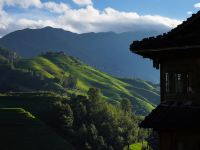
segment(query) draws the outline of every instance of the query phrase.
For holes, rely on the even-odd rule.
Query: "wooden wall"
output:
[[[189,59],[183,58],[185,59],[175,59],[163,61],[160,66],[160,70],[161,76],[160,74],[161,80],[161,101],[168,100],[179,100],[183,101],[184,100],[189,101],[187,100],[194,101],[199,101],[200,97],[200,59],[194,58],[196,59]],[[184,78],[184,88],[188,88],[186,87],[189,83],[190,88],[190,92],[189,92],[185,90],[185,91],[181,93],[171,92],[167,93],[166,90],[165,81],[166,81],[165,77],[165,73],[169,73],[171,79],[172,78],[173,78],[175,73],[180,73],[185,74]],[[170,80],[170,86],[172,86],[171,88],[175,88],[174,82],[171,82]],[[186,75],[189,76],[187,80],[186,78]],[[171,91],[175,91],[176,90],[172,89]]]
[[[162,150],[200,150],[200,132],[196,132],[192,131],[192,132],[187,131],[179,132],[175,131],[177,132],[160,132],[159,135],[159,149]]]

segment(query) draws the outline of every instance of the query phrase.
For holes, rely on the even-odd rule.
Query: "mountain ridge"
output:
[[[140,78],[151,81],[158,82],[159,78],[159,74],[157,70],[152,69],[152,65],[149,60],[145,60],[129,51],[129,46],[132,41],[141,39],[144,37],[160,34],[154,31],[136,32],[114,33],[116,32],[88,33],[79,34],[66,31],[62,29],[49,27],[39,29],[29,29],[19,30],[6,35],[0,39],[0,45],[13,50],[22,56],[29,57],[35,56],[48,51],[58,51],[62,50],[69,55],[76,57],[80,59],[86,63],[102,71],[115,76],[124,77],[129,77]]]

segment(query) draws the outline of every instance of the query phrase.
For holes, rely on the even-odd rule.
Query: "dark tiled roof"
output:
[[[142,123],[141,121],[140,127],[145,128],[152,128],[161,130],[164,129],[166,130],[167,129],[171,130],[176,129],[174,130],[181,129],[185,129],[183,130],[190,129],[200,129],[200,105],[195,104],[190,102],[184,102],[186,103],[181,102],[177,102],[169,101],[170,102],[165,102],[161,104],[148,115]]]
[[[196,14],[194,14],[180,25],[173,29],[169,32],[159,36],[155,37],[146,38],[141,41],[135,41],[131,44],[130,49],[133,52],[138,52],[142,51],[144,52],[148,50],[157,50],[155,49],[163,50],[171,48],[172,50],[173,48],[175,49],[178,47],[180,47],[184,49],[184,47],[188,47],[192,46],[192,47],[196,46],[196,47],[200,46],[200,11]]]

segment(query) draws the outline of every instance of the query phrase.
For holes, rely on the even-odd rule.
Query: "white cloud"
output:
[[[112,31],[117,32],[138,31],[145,30],[147,31],[152,30],[165,31],[175,27],[182,22],[181,21],[157,15],[140,15],[135,12],[125,12],[116,10],[112,8],[106,8],[103,10],[99,10],[95,8],[91,5],[89,5],[83,8],[75,9],[70,8],[66,3],[45,2],[35,6],[36,9],[41,12],[45,9],[49,11],[49,14],[44,13],[43,15],[35,13],[29,12],[31,17],[27,17],[27,12],[26,15],[22,13],[18,14],[10,14],[4,10],[0,8],[0,36],[7,34],[9,32],[19,29],[28,28],[26,27],[33,28],[39,28],[49,26],[60,28],[74,32],[80,33],[91,32],[101,32]],[[25,5],[27,6],[22,8],[25,8],[29,5]],[[28,4],[32,7],[33,5]]]
[[[1,21],[0,26],[0,31],[2,29],[6,29],[10,22],[12,22],[12,20],[6,12],[2,10],[0,10],[0,23]]]
[[[30,6],[41,7],[41,1],[39,0],[1,0],[3,4],[5,4],[9,6],[16,6],[17,5],[23,8],[29,8]]]
[[[194,7],[198,9],[200,8],[200,3],[196,3],[195,5],[194,3]]]
[[[51,2],[45,2],[44,4],[43,2],[43,6],[42,4],[43,8],[47,9],[52,12],[60,14],[59,13],[61,14],[64,13],[69,9],[70,9],[69,5],[66,4],[61,2],[62,3],[57,4],[59,3]]]
[[[91,5],[92,4],[92,0],[72,0],[73,2],[77,4],[82,6],[87,5]]]
[[[17,24],[19,27],[34,28],[32,29],[39,28],[49,26],[57,27],[56,26],[56,24],[51,20],[36,20],[38,21],[27,19],[21,19],[19,20],[18,20]]]
[[[188,11],[187,13],[188,15],[192,15],[194,13],[192,11]]]
[[[58,3],[53,2],[51,1],[42,3],[40,0],[1,0],[0,3],[0,8],[5,5],[10,6],[18,6],[22,8],[26,9],[32,6],[33,7],[39,8],[43,8],[49,10],[50,12],[59,13],[64,13],[67,9],[71,8],[67,4],[62,2]]]
[[[134,12],[124,12],[118,11],[112,8],[107,8],[102,11],[96,9],[92,6],[87,6],[86,8],[78,9],[77,10],[71,9],[66,14],[59,17],[57,21],[58,23],[59,24],[65,27],[66,25],[72,29],[72,31],[80,33],[85,32],[103,32],[107,31],[122,32],[132,31],[145,30],[155,30],[170,29],[176,27],[179,23],[180,25],[181,21],[175,19],[171,19],[166,17],[158,16],[153,16],[149,15],[141,16],[138,14]]]

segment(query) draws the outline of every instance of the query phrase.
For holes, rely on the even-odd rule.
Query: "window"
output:
[[[175,78],[175,92],[178,93],[183,93],[183,91],[184,77],[183,78],[184,74],[180,73],[176,73],[174,74]]]
[[[192,89],[190,81],[191,79],[189,74],[186,75],[187,81],[187,93],[192,93]]]
[[[165,83],[164,84],[165,92],[168,93],[189,93],[193,90],[192,89],[190,85],[190,78],[189,73],[178,73],[170,72],[166,72],[165,74],[164,81]]]
[[[169,73],[165,73],[165,89],[166,93],[169,93],[170,92],[169,83]]]

